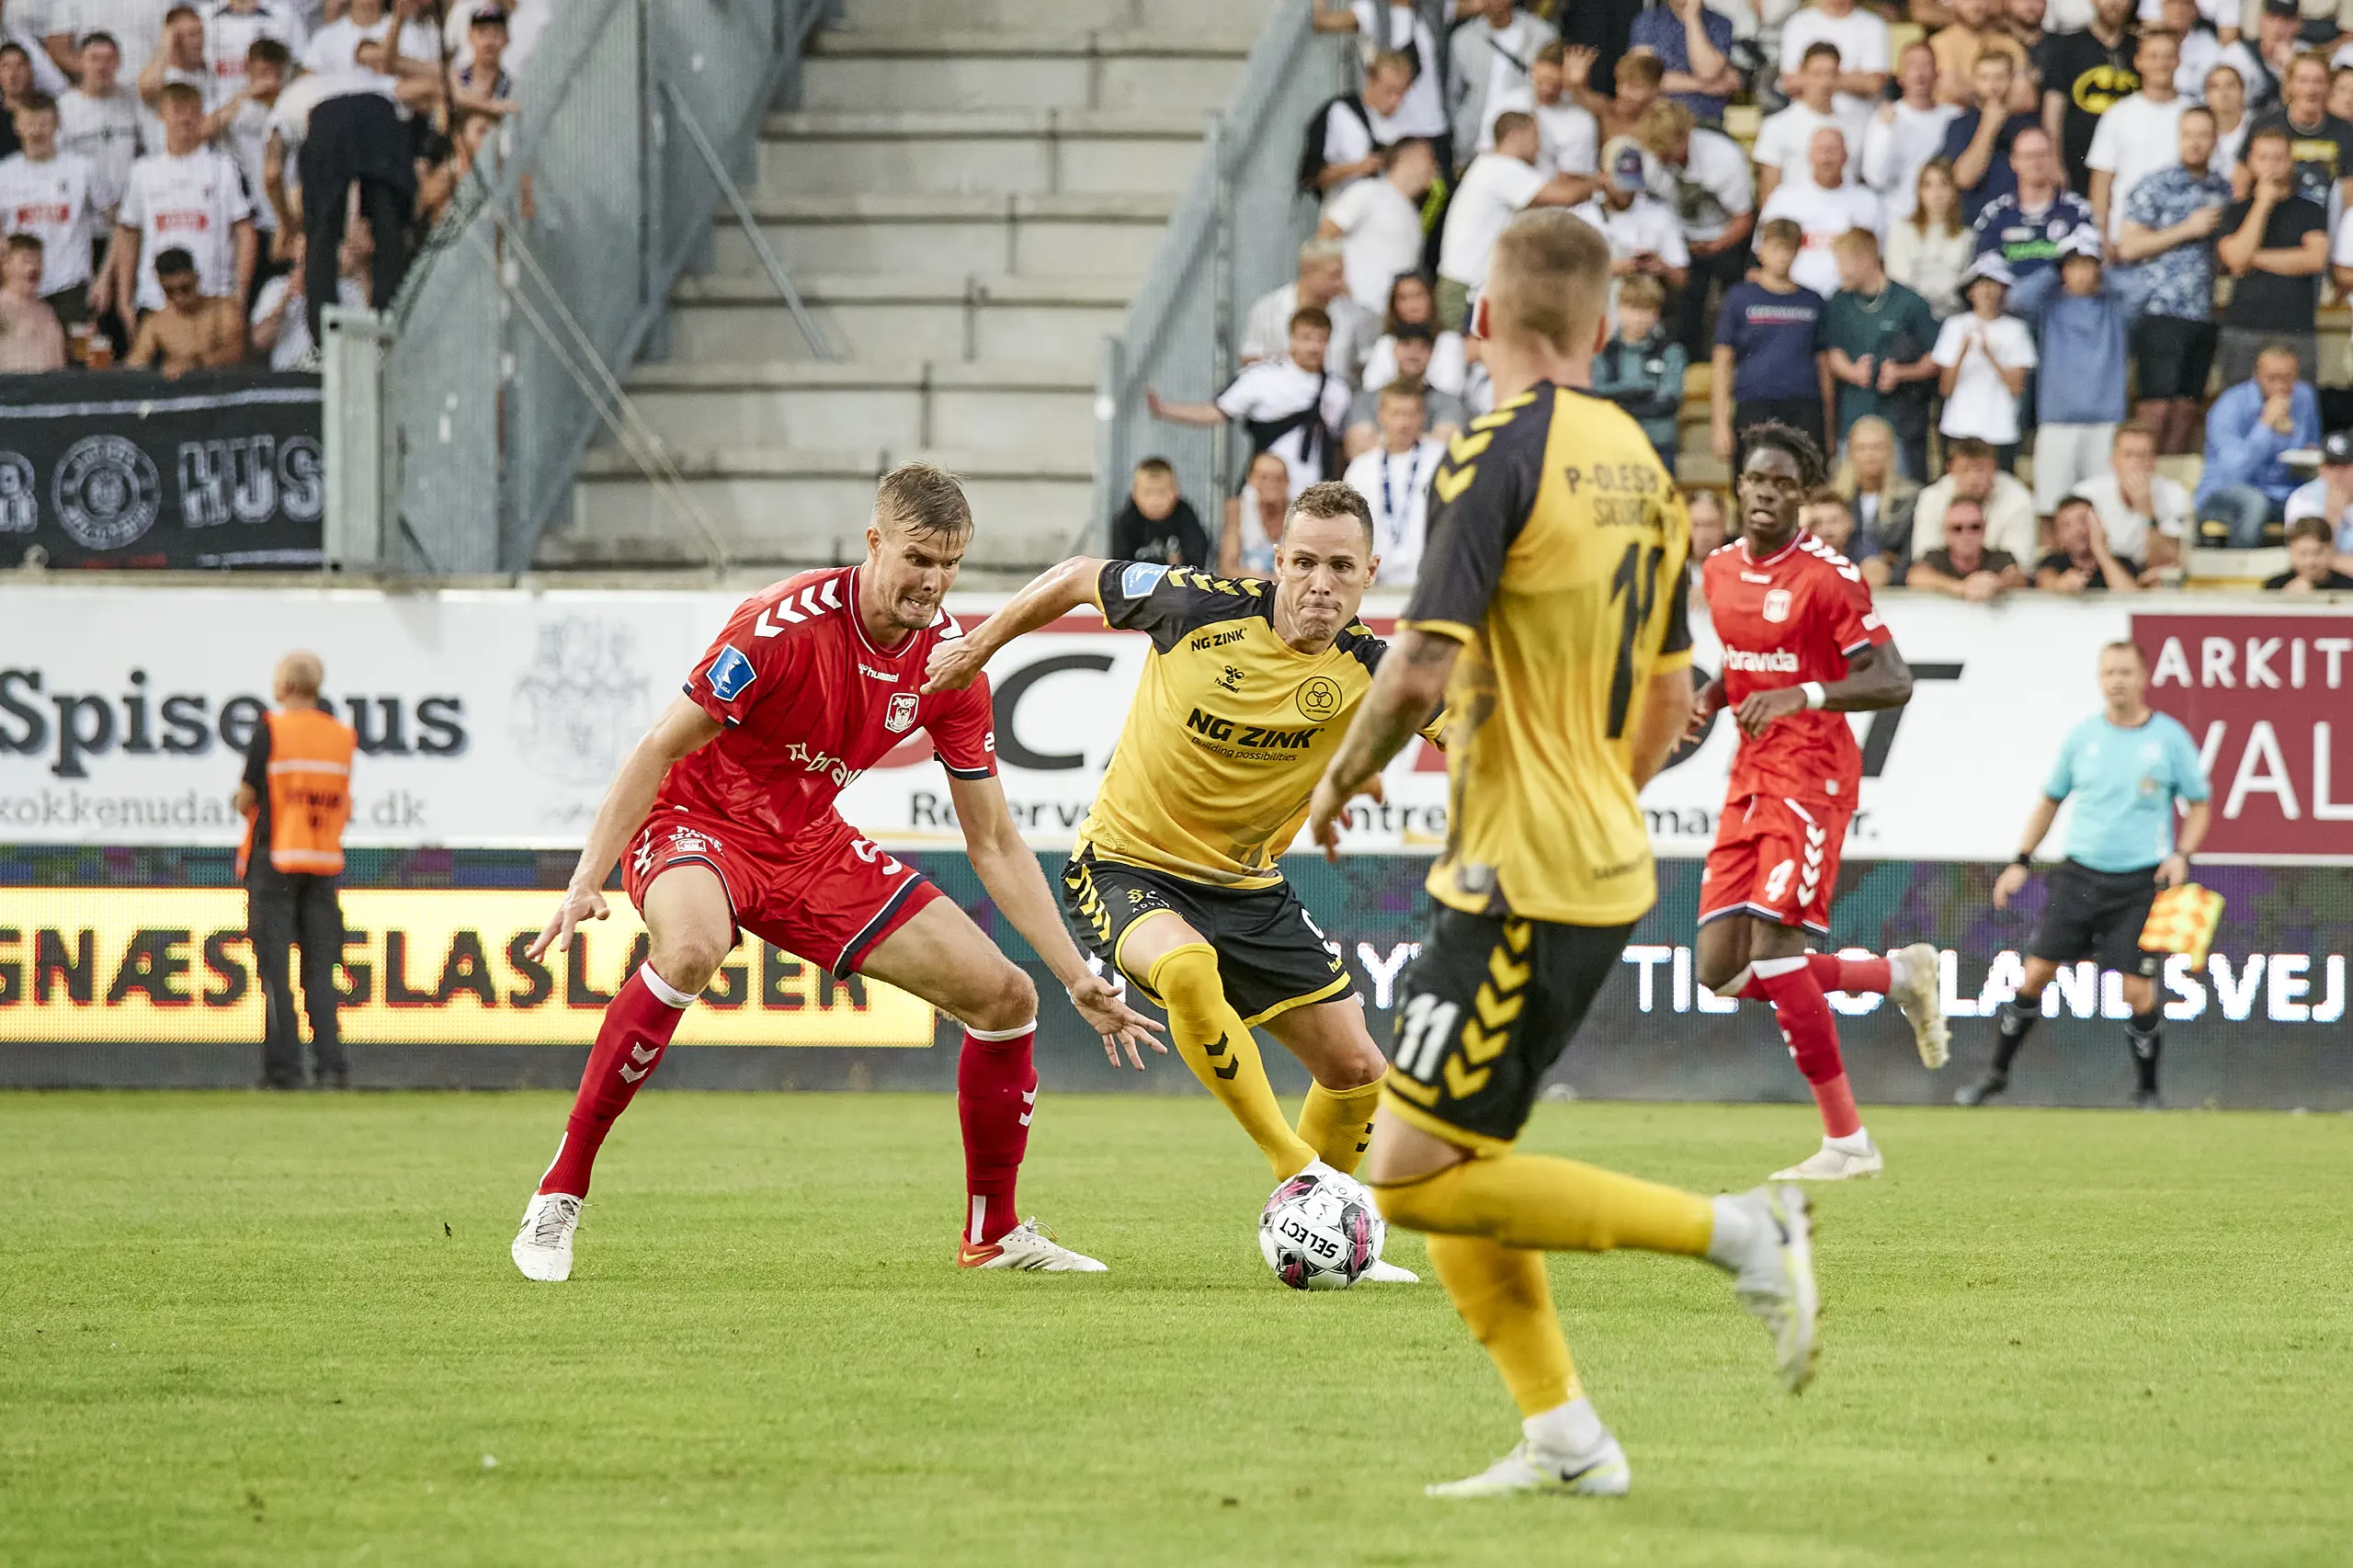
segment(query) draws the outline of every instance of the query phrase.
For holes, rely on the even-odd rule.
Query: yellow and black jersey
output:
[[[1641,427],[1614,403],[1542,382],[1458,434],[1433,478],[1427,548],[1402,625],[1462,642],[1448,689],[1449,844],[1427,882],[1433,898],[1461,911],[1598,926],[1633,920],[1655,902],[1655,874],[1631,773],[1630,734],[1649,677],[1691,660],[1685,585],[1690,526],[1682,499]]]
[[[1099,574],[1095,596],[1108,625],[1147,632],[1154,645],[1118,746],[1080,835],[1078,849],[1211,885],[1260,889],[1281,881],[1275,858],[1291,844],[1304,819],[1314,787],[1351,722],[1386,645],[1358,622],[1347,625],[1328,650],[1309,655],[1291,649],[1272,626],[1275,585],[1261,580],[1221,578],[1186,568],[1113,560]]]

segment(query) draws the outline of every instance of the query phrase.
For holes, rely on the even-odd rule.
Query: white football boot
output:
[[[572,1270],[574,1234],[578,1225],[583,1201],[579,1197],[558,1193],[535,1193],[529,1201],[509,1252],[515,1264],[527,1279],[542,1282],[566,1282]]]
[[[1741,1195],[1717,1198],[1717,1232],[1707,1257],[1733,1273],[1735,1296],[1744,1309],[1763,1322],[1775,1340],[1777,1367],[1782,1385],[1792,1393],[1800,1392],[1813,1377],[1818,1348],[1815,1329],[1820,1302],[1813,1266],[1808,1199],[1802,1187],[1766,1186]]]
[[[1371,1284],[1418,1284],[1421,1278],[1414,1272],[1383,1260],[1377,1259],[1359,1278],[1359,1283]]]
[[[1817,1152],[1793,1165],[1774,1173],[1769,1179],[1778,1182],[1826,1182],[1875,1178],[1883,1172],[1883,1156],[1875,1145],[1868,1144],[1859,1151],[1837,1147],[1827,1137]]]
[[[996,1242],[976,1246],[967,1243],[960,1244],[959,1266],[965,1268],[1084,1273],[1108,1272],[1106,1264],[1063,1246],[1033,1216],[1000,1237]]]
[[[1922,1065],[1931,1070],[1940,1069],[1949,1061],[1949,1031],[1942,1013],[1939,952],[1931,943],[1920,942],[1904,947],[1891,956],[1891,979],[1888,995],[1911,1024]]]
[[[1547,1492],[1586,1495],[1625,1496],[1631,1489],[1631,1469],[1617,1439],[1605,1435],[1600,1447],[1582,1456],[1556,1454],[1524,1440],[1483,1471],[1460,1481],[1427,1485],[1426,1495],[1452,1500]]]

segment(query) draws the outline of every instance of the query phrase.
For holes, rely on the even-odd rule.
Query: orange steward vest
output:
[[[342,835],[350,812],[349,773],[358,741],[352,728],[317,709],[271,710],[266,716],[271,738],[267,774],[270,829],[269,863],[279,872],[334,876],[344,869]],[[245,843],[239,855],[238,874],[242,878],[251,851],[254,824],[249,818]]]

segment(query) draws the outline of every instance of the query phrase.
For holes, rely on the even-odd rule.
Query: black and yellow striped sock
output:
[[[1334,1090],[1318,1084],[1311,1085],[1297,1127],[1297,1135],[1325,1163],[1345,1174],[1353,1175],[1369,1146],[1372,1116],[1381,1097],[1381,1085],[1379,1080],[1355,1088]]]

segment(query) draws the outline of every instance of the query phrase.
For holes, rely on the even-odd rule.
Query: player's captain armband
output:
[[[2137,944],[2143,950],[2188,955],[2193,969],[2202,968],[2218,927],[2225,902],[2222,895],[2192,882],[2164,891],[2155,895]]]
[[[1135,562],[1128,565],[1122,573],[1120,585],[1122,596],[1131,599],[1138,599],[1149,595],[1169,570],[1168,565],[1144,562]]]
[[[712,695],[721,701],[732,701],[756,681],[756,674],[749,659],[732,645],[723,645],[710,665],[707,676]]]

